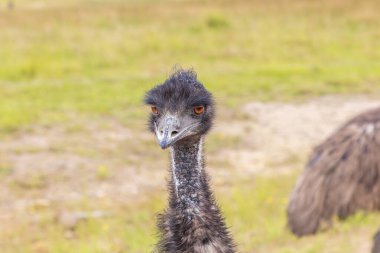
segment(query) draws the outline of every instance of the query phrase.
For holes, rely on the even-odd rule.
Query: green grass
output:
[[[178,64],[186,68],[193,67],[198,73],[200,78],[215,95],[222,104],[236,106],[242,102],[254,99],[261,100],[284,100],[336,93],[378,93],[380,86],[380,19],[376,11],[379,7],[378,1],[366,1],[357,6],[354,1],[321,1],[317,2],[297,1],[240,1],[125,1],[70,1],[65,4],[55,1],[18,2],[14,11],[2,10],[0,18],[0,59],[0,131],[7,132],[31,124],[54,124],[82,117],[114,116],[121,120],[127,118],[131,121],[142,117],[141,101],[144,91],[165,79],[174,65]]]
[[[236,242],[239,246],[239,252],[277,252],[281,253],[300,252],[333,252],[342,253],[357,252],[358,246],[370,240],[371,235],[378,227],[377,222],[379,215],[374,214],[368,215],[358,214],[343,223],[336,223],[333,229],[315,236],[298,239],[292,236],[286,229],[285,209],[288,194],[294,181],[295,176],[276,176],[271,178],[263,177],[257,177],[248,183],[237,179],[232,185],[232,191],[217,191],[216,194]],[[45,208],[34,208],[29,211],[29,215],[40,217],[37,222],[31,227],[19,220],[15,223],[19,225],[18,230],[14,229],[12,234],[0,234],[3,241],[2,253],[51,252],[55,253],[76,252],[86,253],[95,252],[124,252],[135,253],[150,252],[157,240],[155,226],[155,214],[162,210],[165,199],[165,194],[157,193],[148,200],[142,203],[131,203],[125,206],[118,207],[111,203],[99,203],[91,198],[75,205],[85,210],[102,210],[111,215],[108,217],[81,222],[77,228],[75,237],[70,239],[63,236],[65,232],[61,226],[55,222],[52,210]]]
[[[146,90],[163,81],[177,64],[186,68],[193,67],[198,73],[200,79],[214,94],[222,108],[228,106],[239,115],[239,105],[249,101],[297,100],[329,94],[351,94],[362,93],[380,96],[380,2],[375,0],[362,1],[359,5],[355,0],[289,1],[201,0],[88,1],[20,0],[13,11],[0,8],[0,137],[13,138],[10,133],[29,126],[42,125],[54,126],[70,122],[71,131],[84,131],[80,123],[95,119],[114,118],[133,130],[135,125],[140,127],[145,116],[142,98]],[[55,215],[61,203],[47,207],[33,207],[26,213],[16,213],[5,229],[0,229],[1,252],[8,253],[124,252],[133,253],[150,252],[155,241],[155,214],[165,206],[165,192],[157,192],[144,201],[122,205],[104,200],[87,199],[72,203],[63,203],[64,207],[83,211],[102,210],[109,213],[109,217],[81,222],[75,238],[66,239],[64,230],[56,221]],[[320,252],[333,253],[361,252],[359,246],[369,240],[378,227],[376,214],[367,215],[359,214],[325,233],[304,239],[296,239],[286,230],[285,207],[295,176],[256,177],[251,180],[234,179],[228,187],[213,187],[241,252],[308,253]],[[10,190],[18,191],[20,198],[32,197],[35,192],[44,188],[48,179],[37,176],[10,183]],[[211,152],[217,152],[221,142],[237,149],[243,144],[239,138],[215,134],[209,148]],[[115,176],[105,165],[101,165],[94,171],[99,184]],[[0,178],[5,184],[14,170],[8,163],[0,161]],[[148,143],[129,149],[139,157],[145,156]]]

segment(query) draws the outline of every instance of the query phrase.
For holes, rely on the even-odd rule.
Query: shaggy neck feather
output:
[[[199,211],[200,201],[204,195],[202,194],[204,187],[203,180],[203,139],[202,137],[190,142],[174,146],[171,150],[171,166],[172,172],[173,194],[172,201],[183,210],[185,210],[189,213],[196,213]]]

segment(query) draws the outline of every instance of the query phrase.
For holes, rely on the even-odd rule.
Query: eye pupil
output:
[[[194,113],[198,115],[202,114],[204,111],[204,106],[197,106],[195,107],[194,108]]]
[[[158,114],[158,110],[156,106],[152,106],[151,109],[153,113],[154,114]]]

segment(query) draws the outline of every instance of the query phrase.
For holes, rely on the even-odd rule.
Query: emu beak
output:
[[[177,140],[178,140],[179,126],[179,121],[177,117],[170,115],[164,117],[157,127],[157,124],[155,129],[156,133],[157,141],[161,148],[164,149],[168,147],[172,144]]]

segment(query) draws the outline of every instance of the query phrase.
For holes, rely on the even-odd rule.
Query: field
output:
[[[0,1],[0,249],[5,253],[121,252],[135,253],[150,252],[156,240],[155,215],[166,206],[165,180],[168,164],[168,152],[160,150],[152,135],[146,129],[146,117],[149,110],[142,103],[144,92],[162,81],[176,68],[194,68],[199,78],[215,96],[218,104],[216,127],[206,141],[207,161],[214,191],[241,252],[369,253],[372,236],[380,226],[379,214],[358,214],[344,222],[337,221],[331,229],[315,236],[299,239],[291,235],[286,228],[285,211],[289,194],[313,147],[344,121],[362,111],[379,105],[380,91],[380,2],[375,0],[357,1],[351,0],[289,1],[208,0],[130,0],[122,1],[88,0],[68,1],[46,0],[18,0],[10,10]]]

